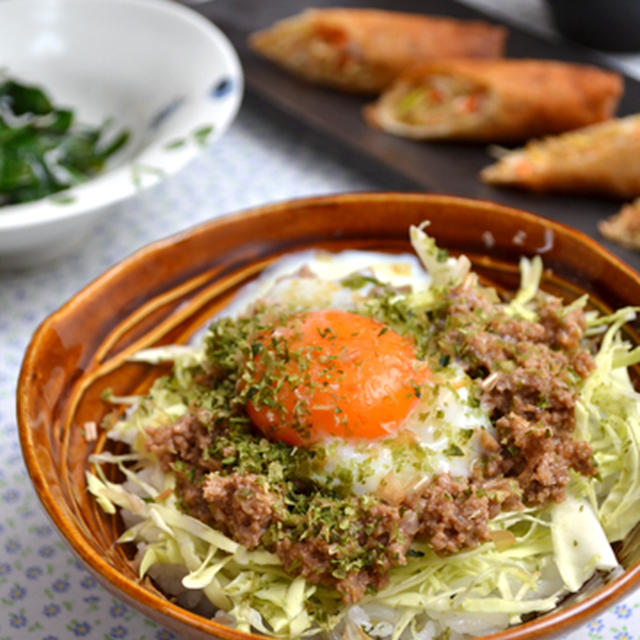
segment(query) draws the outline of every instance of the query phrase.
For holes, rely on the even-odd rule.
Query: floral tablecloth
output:
[[[75,638],[145,640],[170,640],[178,636],[154,623],[108,594],[74,557],[46,517],[34,493],[24,466],[16,434],[15,407],[16,382],[21,359],[32,333],[40,321],[101,272],[145,244],[208,219],[263,203],[307,195],[357,190],[402,188],[391,176],[358,168],[329,143],[312,133],[284,122],[276,113],[266,113],[259,103],[247,99],[236,122],[223,138],[183,172],[135,201],[118,207],[95,230],[79,252],[36,271],[0,275],[0,640],[63,640]],[[568,636],[572,640],[585,639],[629,640],[640,638],[640,592],[634,594]],[[493,0],[472,0],[505,11],[505,7],[518,18],[543,30],[549,26],[537,0],[514,0],[509,4]],[[640,57],[619,58],[640,76]]]

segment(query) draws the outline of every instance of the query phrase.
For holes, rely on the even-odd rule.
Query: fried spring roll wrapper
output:
[[[621,75],[594,67],[542,60],[467,60],[432,61],[406,71],[374,104],[365,107],[365,117],[369,123],[392,134],[419,139],[451,139],[488,142],[519,141],[536,136],[559,133],[605,120],[615,111],[623,90]]]
[[[485,168],[481,173],[482,180],[493,185],[517,187],[537,191],[552,191],[597,194],[623,198],[640,197],[640,113],[624,118],[611,120],[557,136],[530,142],[525,147],[505,154],[498,162]]]
[[[378,93],[411,64],[431,59],[457,57],[479,57],[494,58],[503,55],[506,29],[478,21],[468,21],[380,10],[334,8],[330,9],[311,9],[276,23],[268,29],[254,33],[248,41],[253,49],[297,75],[313,82],[352,92]]]
[[[601,234],[607,238],[625,247],[632,249],[640,250],[640,197],[632,202],[624,205],[618,213],[605,220],[599,222],[598,227]]]

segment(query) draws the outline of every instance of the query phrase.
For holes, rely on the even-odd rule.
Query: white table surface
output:
[[[366,171],[344,160],[339,150],[313,133],[262,113],[258,103],[247,99],[237,120],[223,138],[183,172],[137,200],[117,207],[95,230],[79,252],[36,271],[0,275],[0,489],[0,640],[63,640],[83,637],[104,640],[168,640],[177,636],[155,624],[109,595],[72,555],[43,512],[25,471],[16,433],[15,408],[16,379],[23,354],[32,333],[41,320],[101,272],[145,244],[208,219],[259,204],[300,196],[369,189],[394,189],[393,178],[381,172]],[[640,638],[640,592],[636,592],[567,637],[571,640],[630,640]],[[557,37],[543,8],[538,0],[465,0],[551,37]],[[640,78],[640,55],[625,55],[606,58]]]

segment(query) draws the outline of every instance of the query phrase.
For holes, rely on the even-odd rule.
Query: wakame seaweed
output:
[[[107,142],[105,136],[108,122],[96,128],[75,123],[73,109],[56,107],[47,94],[40,87],[24,85],[13,80],[0,78],[0,206],[33,201],[63,190],[85,181],[103,170],[107,159],[126,144],[130,133],[124,129]]]

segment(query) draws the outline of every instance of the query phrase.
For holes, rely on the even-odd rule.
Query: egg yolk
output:
[[[431,376],[427,365],[417,359],[413,342],[384,325],[369,318],[341,310],[324,310],[297,314],[281,326],[260,337],[260,345],[250,367],[252,388],[263,390],[253,396],[248,405],[248,413],[253,422],[267,437],[294,445],[308,445],[330,436],[372,439],[387,435],[399,429],[420,398],[420,386]]]

